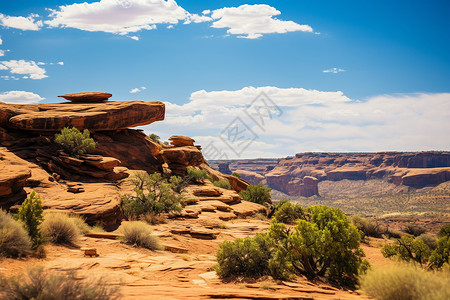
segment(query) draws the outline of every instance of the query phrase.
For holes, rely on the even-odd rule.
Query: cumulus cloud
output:
[[[145,128],[167,139],[173,133],[193,136],[204,147],[212,143],[230,158],[257,157],[278,157],[306,151],[386,151],[390,150],[407,151],[430,150],[444,150],[449,148],[450,144],[448,133],[450,126],[450,93],[381,95],[362,100],[350,99],[341,92],[316,91],[298,88],[258,87],[246,87],[240,90],[230,91],[199,91],[192,93],[188,102],[182,105],[166,102],[166,117],[165,122],[152,124]],[[219,136],[236,121],[237,116],[257,137],[239,156]],[[271,115],[266,114],[264,128],[260,127],[245,111],[256,105],[254,101],[262,93],[283,113]]]
[[[336,74],[340,72],[345,72],[346,70],[334,67],[335,68],[328,69],[321,71],[324,73],[332,73]]]
[[[40,101],[46,99],[36,94],[31,92],[21,91],[9,91],[0,94],[0,102],[16,104],[29,104],[36,103]]]
[[[0,45],[2,45],[3,41],[1,38],[1,35],[0,37]]]
[[[143,87],[134,88],[129,91],[131,93],[136,93],[140,92],[147,89],[146,88],[145,86],[141,86]]]
[[[301,25],[293,21],[285,21],[274,18],[282,13],[275,8],[268,5],[256,4],[258,5],[249,5],[245,4],[238,7],[227,7],[215,10],[212,11],[211,17],[214,21],[211,27],[218,28],[228,28],[227,33],[243,38],[254,39],[260,38],[263,34],[274,33],[284,33],[296,31],[313,32],[312,26],[306,25]],[[211,12],[207,11],[204,11],[205,14]]]
[[[40,20],[36,21],[35,18],[39,17],[39,15],[33,14],[32,14],[27,17],[19,16],[17,17],[13,16],[9,16],[2,14],[0,14],[0,25],[7,28],[13,28],[23,30],[30,30],[35,31],[40,30],[44,23]]]
[[[87,31],[100,31],[119,34],[126,34],[143,30],[148,30],[155,29],[157,24],[176,24],[180,21],[186,20],[189,16],[189,13],[181,7],[173,0],[102,0],[98,2],[88,3],[86,2],[60,6],[59,9],[52,10],[50,15],[51,19],[45,22],[51,27],[68,27],[75,28]]]
[[[10,60],[8,61],[0,61],[0,70],[9,70],[10,73],[15,74],[19,74],[27,76],[32,79],[42,79],[48,77],[46,74],[46,70],[38,66],[36,62],[32,61],[18,60]]]

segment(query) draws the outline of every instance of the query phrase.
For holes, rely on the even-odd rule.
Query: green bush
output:
[[[272,256],[272,252],[273,244],[267,235],[263,234],[258,234],[252,238],[248,237],[244,239],[236,239],[234,242],[226,241],[221,244],[217,254],[217,259],[218,263],[215,268],[218,275],[222,278],[237,276],[254,277],[256,278],[270,273],[269,266],[269,261]]]
[[[440,229],[438,235],[438,237],[450,236],[450,224],[445,224],[447,225],[443,225]]]
[[[257,184],[259,185],[248,185],[246,191],[243,191],[239,193],[243,200],[265,205],[271,202],[270,197],[271,199],[270,193],[271,189],[270,188],[266,188],[261,184]]]
[[[430,268],[437,269],[441,268],[444,264],[450,264],[450,236],[443,236],[437,241],[437,245],[435,250],[433,250],[429,259],[430,264]]]
[[[31,241],[24,227],[11,216],[4,211],[0,209],[0,256],[13,257],[19,257],[27,255],[31,249]]]
[[[152,250],[158,250],[163,248],[160,246],[158,238],[152,235],[151,226],[141,221],[134,221],[132,222],[124,223],[121,228],[122,228],[124,242],[135,246],[140,247],[146,248]]]
[[[318,276],[325,276],[331,280],[340,282],[345,284],[352,285],[356,283],[356,276],[360,270],[368,267],[368,263],[362,260],[364,254],[360,246],[360,236],[359,231],[355,226],[351,225],[349,220],[340,209],[323,206],[312,206],[306,209],[308,220],[298,220],[297,226],[289,231],[283,223],[272,222],[269,230],[269,234],[276,243],[278,247],[279,255],[291,263],[293,269],[296,273],[303,274],[309,278],[312,279]]]
[[[419,239],[423,241],[430,249],[431,250],[432,250],[436,249],[437,245],[437,239],[435,235],[433,234],[428,233],[424,233],[417,237],[417,239]]]
[[[289,229],[282,223],[277,223],[274,218],[267,234],[259,234],[254,238],[238,239],[233,242],[225,242],[221,244],[217,256],[218,264],[215,269],[221,277],[238,276],[259,277],[265,275],[270,275],[278,279],[288,279],[295,274],[302,274],[311,279],[321,276],[326,276],[331,280],[350,285],[354,285],[356,281],[356,274],[368,268],[368,262],[362,260],[363,252],[359,246],[360,242],[360,237],[358,229],[350,224],[349,220],[339,209],[322,206],[314,206],[307,209],[307,220],[298,220],[296,227]]]
[[[94,140],[90,136],[90,132],[86,128],[82,133],[76,128],[63,127],[60,134],[55,134],[55,142],[58,144],[66,151],[71,155],[80,155],[84,154],[89,153],[94,150],[96,145]]]
[[[197,169],[193,167],[187,167],[187,173],[185,177],[185,181],[189,183],[199,184],[203,184],[205,181],[207,179],[211,181],[212,181],[212,179],[209,175],[206,170],[203,170]]]
[[[45,215],[45,219],[41,225],[40,228],[46,240],[52,243],[57,244],[72,244],[76,241],[79,236],[79,230],[76,223],[75,218],[63,213],[48,213]]]
[[[241,175],[239,173],[235,172],[234,171],[231,175],[238,178],[241,178]]]
[[[415,239],[414,236],[406,235],[396,240],[395,244],[387,244],[381,249],[383,256],[388,258],[395,257],[399,259],[407,262],[412,261],[416,262],[422,265],[427,263],[431,253],[430,248],[425,244],[423,240],[419,239]]]
[[[39,225],[43,222],[43,212],[42,203],[40,198],[38,194],[34,191],[32,191],[27,199],[23,202],[18,211],[17,218],[24,223],[25,229],[26,229],[31,240],[33,249],[36,249],[39,245],[43,243],[43,239],[42,234],[39,229]]]
[[[286,200],[281,200],[278,205],[275,206],[275,211],[273,215],[276,221],[276,222],[288,224],[295,224],[296,220],[301,219],[305,220],[306,216],[304,210],[300,205],[296,204],[294,204]]]
[[[225,189],[231,189],[231,185],[229,181],[224,179],[221,179],[217,181],[213,181],[213,184],[218,187]]]
[[[450,287],[448,279],[450,274],[447,272],[427,272],[422,269],[412,265],[402,264],[396,264],[390,266],[370,271],[360,279],[360,288],[369,296],[378,300],[401,300],[405,299],[412,300],[439,300],[450,299]]]
[[[160,140],[160,136],[156,135],[158,134],[152,133],[149,135],[149,138],[153,140],[154,142],[158,143]]]
[[[379,238],[386,232],[376,220],[364,218],[358,215],[356,215],[352,217],[352,221],[353,225],[357,227],[363,234],[363,239],[365,236],[369,236]]]
[[[145,214],[151,212],[159,216],[163,212],[167,213],[173,211],[181,211],[181,207],[180,203],[182,198],[173,191],[174,185],[173,183],[168,183],[166,179],[162,178],[161,173],[154,173],[150,175],[145,172],[139,172],[131,179],[135,187],[135,195],[124,195],[122,199],[122,208],[125,216],[129,219],[136,219]]]
[[[412,235],[416,237],[421,235],[422,234],[426,232],[426,229],[422,226],[410,224],[411,225],[407,225],[404,229],[404,231],[408,234]]]
[[[61,274],[50,271],[40,267],[35,267],[28,270],[26,274],[14,276],[7,278],[0,276],[0,298],[6,300],[26,299],[45,300],[98,300],[119,299],[120,295],[118,293],[119,287],[108,285],[106,280],[90,278],[82,280],[73,272],[69,272],[65,274]]]

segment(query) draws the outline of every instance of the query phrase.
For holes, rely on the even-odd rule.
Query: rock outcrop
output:
[[[100,222],[104,225],[114,225],[122,220],[121,200],[122,194],[131,194],[134,190],[133,184],[126,178],[140,170],[150,173],[159,172],[174,175],[184,176],[188,166],[206,170],[215,180],[228,179],[235,190],[222,190],[213,186],[198,186],[191,196],[191,203],[187,203],[180,217],[188,218],[198,217],[203,208],[211,212],[219,211],[223,219],[235,218],[239,215],[260,211],[263,207],[248,205],[238,207],[241,212],[233,213],[232,205],[240,204],[241,199],[237,193],[247,187],[248,183],[233,176],[225,175],[210,168],[203,157],[200,146],[194,146],[194,139],[184,136],[174,136],[170,138],[172,145],[167,145],[153,140],[140,130],[130,129],[128,127],[144,125],[164,119],[165,108],[163,102],[153,101],[125,101],[107,102],[111,95],[106,93],[80,93],[63,95],[67,99],[80,102],[30,105],[17,105],[0,103],[0,203],[0,207],[8,209],[17,209],[17,205],[34,189],[40,195],[45,209],[68,212],[82,215],[90,223]],[[67,126],[73,126],[81,130],[88,129],[96,143],[94,153],[75,156],[68,155],[54,141],[54,135]],[[196,205],[199,201],[204,201],[204,205]]]
[[[34,131],[60,131],[63,127],[73,126],[80,130],[88,129],[92,132],[97,131],[107,131],[124,129],[154,123],[152,122],[164,120],[165,110],[164,103],[157,101],[113,101],[115,102],[93,103],[54,103],[30,105],[21,105],[0,103],[0,127],[14,129]]]

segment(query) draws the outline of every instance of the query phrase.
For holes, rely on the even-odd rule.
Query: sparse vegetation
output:
[[[235,172],[234,171],[231,175],[238,178],[241,178],[241,175],[239,173]]]
[[[433,234],[428,233],[424,233],[419,236],[416,238],[421,240],[432,250],[436,249],[437,245],[437,239],[435,235]]]
[[[436,247],[431,254],[429,259],[430,263],[430,267],[434,269],[439,269],[446,265],[449,267],[450,261],[450,233],[448,225],[441,226],[438,236],[441,237],[437,240]]]
[[[404,233],[405,231],[406,233],[414,236],[417,237],[426,232],[426,229],[422,226],[412,224],[408,224],[404,229]]]
[[[29,269],[25,275],[19,275],[6,278],[0,275],[0,298],[6,300],[26,299],[45,300],[58,300],[62,299],[69,300],[106,300],[119,299],[118,287],[108,286],[105,279],[95,279],[91,278],[80,280],[73,271],[65,274],[61,274],[50,271],[40,267],[35,267]]]
[[[274,211],[273,215],[276,221],[280,223],[291,224],[295,224],[296,220],[301,219],[305,220],[306,218],[304,210],[300,205],[292,203],[286,200],[282,200],[274,207]]]
[[[39,227],[43,220],[43,212],[42,203],[40,198],[38,194],[34,191],[32,191],[29,196],[22,204],[19,209],[17,216],[18,220],[22,221],[26,230],[27,231],[32,243],[32,248],[35,249],[43,243],[43,237]]]
[[[275,219],[270,226],[268,234],[260,234],[252,238],[238,239],[233,242],[225,242],[221,244],[217,256],[218,264],[215,269],[221,277],[237,276],[258,277],[265,275],[269,275],[279,279],[288,279],[294,274],[302,274],[311,279],[321,276],[327,277],[331,280],[351,285],[355,284],[358,272],[363,272],[369,267],[368,262],[361,259],[365,255],[360,247],[360,237],[358,229],[352,225],[346,216],[338,209],[321,206],[307,208],[307,220],[298,219],[296,228],[288,229],[284,223],[277,223]]]
[[[79,236],[79,228],[76,223],[75,218],[63,213],[49,213],[45,215],[45,219],[40,228],[46,240],[52,243],[57,244],[72,244],[76,241]]]
[[[86,128],[82,133],[75,127],[70,128],[68,127],[64,127],[59,134],[55,134],[55,142],[61,146],[69,155],[80,155],[92,152],[95,148],[96,145],[94,140],[90,136],[90,132]]]
[[[448,225],[443,225],[440,229],[438,233],[438,237],[450,236],[450,224],[446,224]]]
[[[206,170],[201,170],[194,167],[187,167],[187,173],[185,177],[185,181],[189,183],[199,184],[203,184],[205,181],[207,179],[211,181],[213,181],[213,180],[209,175]]]
[[[181,196],[177,195],[173,190],[175,184],[167,182],[167,180],[162,177],[160,173],[154,173],[150,175],[145,172],[138,172],[132,179],[132,181],[135,186],[135,195],[124,195],[122,199],[122,208],[125,215],[128,219],[137,219],[147,213],[151,212],[157,215],[174,211],[181,211]]]
[[[221,179],[217,181],[213,181],[213,184],[218,187],[225,189],[231,189],[231,185],[229,181],[224,179]]]
[[[448,279],[450,274],[448,272],[428,272],[414,265],[400,264],[396,264],[391,266],[380,269],[371,270],[361,277],[360,284],[361,289],[369,296],[379,300],[393,300],[397,299],[422,300],[439,300],[450,299],[450,287]]]
[[[9,257],[19,257],[27,255],[31,249],[31,241],[27,233],[22,224],[16,221],[12,216],[8,214],[4,211],[0,209],[0,256]]]
[[[131,222],[125,223],[121,226],[124,237],[124,242],[128,244],[153,250],[158,250],[162,248],[157,237],[153,236],[151,231],[151,227],[147,224],[143,222],[139,221],[135,221]]]
[[[271,200],[270,191],[272,190],[269,188],[264,187],[261,183],[257,185],[248,185],[246,191],[243,191],[239,193],[243,200],[253,202],[264,205],[267,205]]]
[[[354,226],[355,226],[361,231],[363,235],[362,236],[363,238],[367,236],[369,236],[379,238],[386,232],[381,226],[381,224],[376,221],[377,220],[365,218],[358,215],[354,215],[352,218],[352,222]]]
[[[156,135],[158,134],[152,133],[150,135],[149,133],[149,138],[153,140],[153,141],[157,143],[160,142],[160,136]]]

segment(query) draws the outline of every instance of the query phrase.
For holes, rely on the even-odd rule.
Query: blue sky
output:
[[[174,133],[192,136],[204,146],[214,146],[230,158],[282,156],[307,151],[450,150],[450,102],[450,4],[446,1],[209,1],[109,0],[81,2],[65,1],[29,1],[15,0],[0,3],[0,89],[0,101],[14,103],[57,102],[60,94],[84,91],[107,91],[113,94],[112,100],[159,100],[167,103],[167,121],[143,127],[148,132],[157,132],[164,140]],[[258,126],[244,110],[262,92],[283,113],[266,116],[264,126]],[[226,129],[233,128],[237,116],[251,132],[238,144],[231,145],[223,135]],[[244,140],[252,135],[254,140]]]

